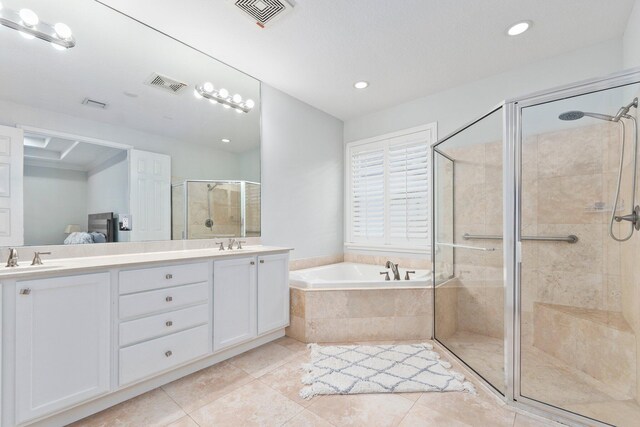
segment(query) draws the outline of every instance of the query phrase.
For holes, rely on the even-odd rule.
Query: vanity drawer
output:
[[[119,350],[119,384],[124,385],[153,375],[182,364],[198,357],[205,355],[209,352],[209,329],[207,325],[201,326],[135,345],[128,347]]]
[[[125,271],[119,272],[119,291],[120,295],[162,288],[201,282],[208,281],[209,277],[209,262],[203,262],[201,263],[196,263],[177,265],[172,265],[157,267]]]
[[[209,304],[205,304],[142,318],[121,323],[119,327],[119,342],[121,347],[133,344],[133,343],[147,340],[208,323],[210,315]]]
[[[170,310],[190,305],[208,301],[210,284],[205,282],[196,284],[169,288],[129,295],[119,296],[119,315],[120,319],[128,318],[150,314],[165,310]]]

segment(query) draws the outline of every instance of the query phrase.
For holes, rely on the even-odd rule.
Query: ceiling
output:
[[[233,6],[232,0],[99,0],[185,42],[281,90],[341,119],[348,119],[495,74],[545,58],[619,37],[623,34],[634,0],[446,0],[407,0],[397,1],[375,0],[296,0],[294,11],[265,29],[260,29]],[[535,24],[529,32],[517,37],[506,37],[507,26],[524,19],[532,20]],[[367,89],[359,92],[351,86],[357,80],[368,80],[372,85]]]
[[[260,84],[257,80],[94,1],[74,0],[55,2],[48,0],[2,0],[3,6],[17,10],[26,6],[37,12],[41,20],[52,23],[61,21],[69,25],[77,41],[76,46],[66,51],[55,50],[42,40],[26,40],[16,31],[0,25],[0,58],[11,58],[0,66],[0,101],[8,101],[83,119],[97,121],[127,130],[142,131],[134,134],[147,139],[159,135],[178,144],[185,143],[199,144],[237,153],[257,148],[260,143]],[[193,97],[194,86],[210,80],[217,88],[224,87],[231,92],[256,101],[256,107],[245,115]],[[187,84],[185,88],[175,94],[144,84],[154,72]],[[108,104],[106,109],[95,108],[82,103],[86,97]],[[81,136],[108,139],[99,134]],[[230,139],[230,143],[221,142],[223,138]],[[75,133],[67,129],[51,129]],[[35,123],[18,123],[23,126]]]

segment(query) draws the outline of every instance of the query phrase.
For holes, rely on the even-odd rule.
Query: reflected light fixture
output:
[[[508,28],[507,33],[510,36],[514,36],[519,35],[525,32],[531,27],[532,23],[531,21],[521,21],[512,25]]]
[[[226,109],[233,109],[239,113],[247,113],[255,107],[255,102],[250,99],[244,100],[240,94],[236,94],[231,97],[228,89],[222,88],[216,90],[214,86],[211,82],[206,82],[195,86],[194,95],[198,100],[204,98],[209,100],[213,104],[221,104]]]
[[[225,138],[224,138],[220,141],[224,143],[229,143],[230,141],[229,139]]]
[[[368,87],[369,85],[370,84],[366,81],[359,81],[353,84],[356,89],[364,89]]]
[[[28,39],[38,38],[50,43],[53,47],[59,50],[64,50],[74,47],[76,43],[71,30],[67,25],[63,23],[49,24],[40,20],[38,16],[33,10],[25,8],[18,11],[2,7],[0,3],[0,24],[18,31],[24,37]]]

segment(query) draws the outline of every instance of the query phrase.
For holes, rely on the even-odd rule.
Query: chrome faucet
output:
[[[234,249],[233,248],[233,244],[235,243],[235,239],[231,238],[229,238],[229,241],[227,249],[230,250]]]
[[[49,255],[52,253],[50,252],[37,252],[37,250],[34,254],[34,257],[31,264],[32,266],[37,265],[43,265],[42,259],[41,259],[40,255]]]
[[[6,267],[17,267],[18,265],[18,254],[17,249],[13,248],[9,248],[9,256],[7,262]]]
[[[395,264],[390,261],[387,261],[385,265],[387,269],[388,268],[390,268],[392,270],[394,277],[393,281],[394,280],[401,280],[400,275],[398,268],[398,264]]]

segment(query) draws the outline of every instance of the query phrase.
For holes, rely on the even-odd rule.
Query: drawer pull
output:
[[[262,260],[258,261],[262,264],[264,264],[264,260]]]
[[[21,294],[19,295],[30,295],[31,291],[31,289],[29,288],[23,288],[25,289],[21,289],[19,293]]]
[[[251,260],[250,265],[255,265],[255,263],[256,262],[252,261]]]
[[[171,302],[173,301],[173,297],[172,296],[168,296],[165,298],[166,302]]]
[[[173,322],[172,321],[168,321],[165,323],[167,327],[171,327],[173,324]]]
[[[165,356],[168,357],[172,356],[172,351],[167,351],[166,353],[165,351]]]
[[[168,280],[173,278],[173,275],[171,274],[166,274],[165,278]]]

